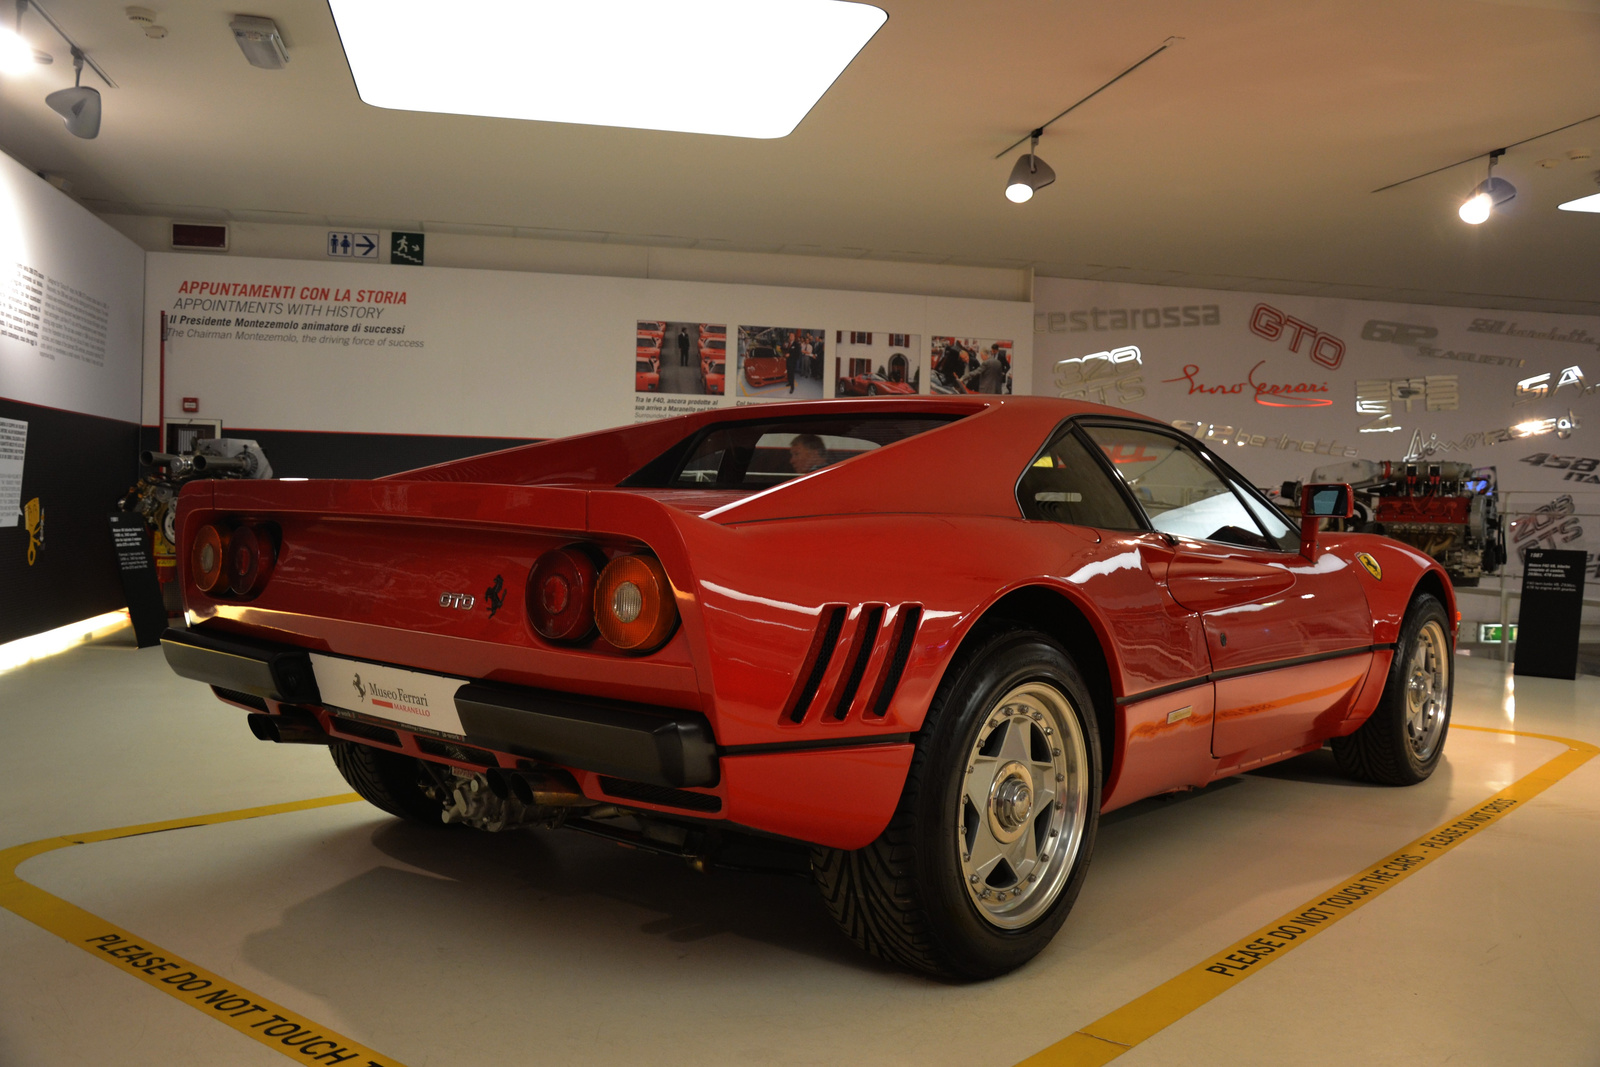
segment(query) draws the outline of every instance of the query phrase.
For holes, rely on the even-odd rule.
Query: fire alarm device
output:
[[[199,410],[199,401],[197,397],[183,397],[181,401],[182,409],[183,413],[197,413]]]

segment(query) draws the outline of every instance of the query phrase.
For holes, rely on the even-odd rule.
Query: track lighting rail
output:
[[[1172,46],[1172,45],[1185,39],[1176,35],[1166,38],[1162,45],[1091,92],[1027,134],[1021,137],[995,155],[994,159],[1000,159],[1015,148],[1031,139],[1036,144],[1044,129],[1090,100]]]
[[[1506,145],[1502,147],[1478,153],[1458,161],[1372,190],[1373,193],[1380,193],[1441,172],[1487,157],[1494,161],[1504,155],[1508,150],[1600,118],[1600,114],[1596,114]]]
[[[119,87],[92,58],[74,41],[36,0],[17,0],[17,20],[20,28],[22,15],[30,8],[43,18],[51,27],[69,46],[75,59],[81,56],[84,62],[102,81],[108,88],[115,89]]]

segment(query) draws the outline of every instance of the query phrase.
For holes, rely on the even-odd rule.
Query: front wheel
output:
[[[939,976],[972,979],[993,977],[1017,968],[1045,948],[1063,922],[1084,881],[1097,827],[1100,784],[1099,743],[1087,687],[1069,656],[1051,638],[1037,632],[1013,632],[997,636],[950,668],[923,726],[900,805],[880,839],[859,852],[815,849],[812,869],[829,907],[844,931],[865,950],[888,961]]]
[[[1453,651],[1448,618],[1441,603],[1430,594],[1422,594],[1411,604],[1403,623],[1386,684],[1376,709],[1363,725],[1349,736],[1332,738],[1331,745],[1340,768],[1352,777],[1381,784],[1412,785],[1429,778],[1440,761],[1448,729],[1453,693]]]

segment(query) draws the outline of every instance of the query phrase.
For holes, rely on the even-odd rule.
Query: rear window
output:
[[[656,488],[708,488],[755,491],[765,489],[952,422],[963,416],[950,414],[890,416],[836,416],[764,419],[708,426],[619,483],[623,487]]]

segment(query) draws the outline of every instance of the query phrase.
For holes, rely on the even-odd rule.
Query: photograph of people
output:
[[[776,399],[804,398],[820,399],[822,395],[822,373],[825,336],[823,330],[785,327],[739,326],[738,331],[738,378],[740,395]]]
[[[923,371],[917,353],[921,338],[915,335],[869,331],[836,331],[834,371],[836,397],[853,397],[891,395],[912,395],[919,392]]]
[[[723,391],[723,360],[721,353],[726,343],[726,326],[682,321],[638,320],[636,334],[636,391],[658,391],[664,393],[686,395],[721,395]]]
[[[948,337],[932,337],[930,348],[930,392],[937,394],[957,394],[978,393],[1003,394],[1012,392],[1012,368],[1011,353],[1013,342],[1009,340]]]

